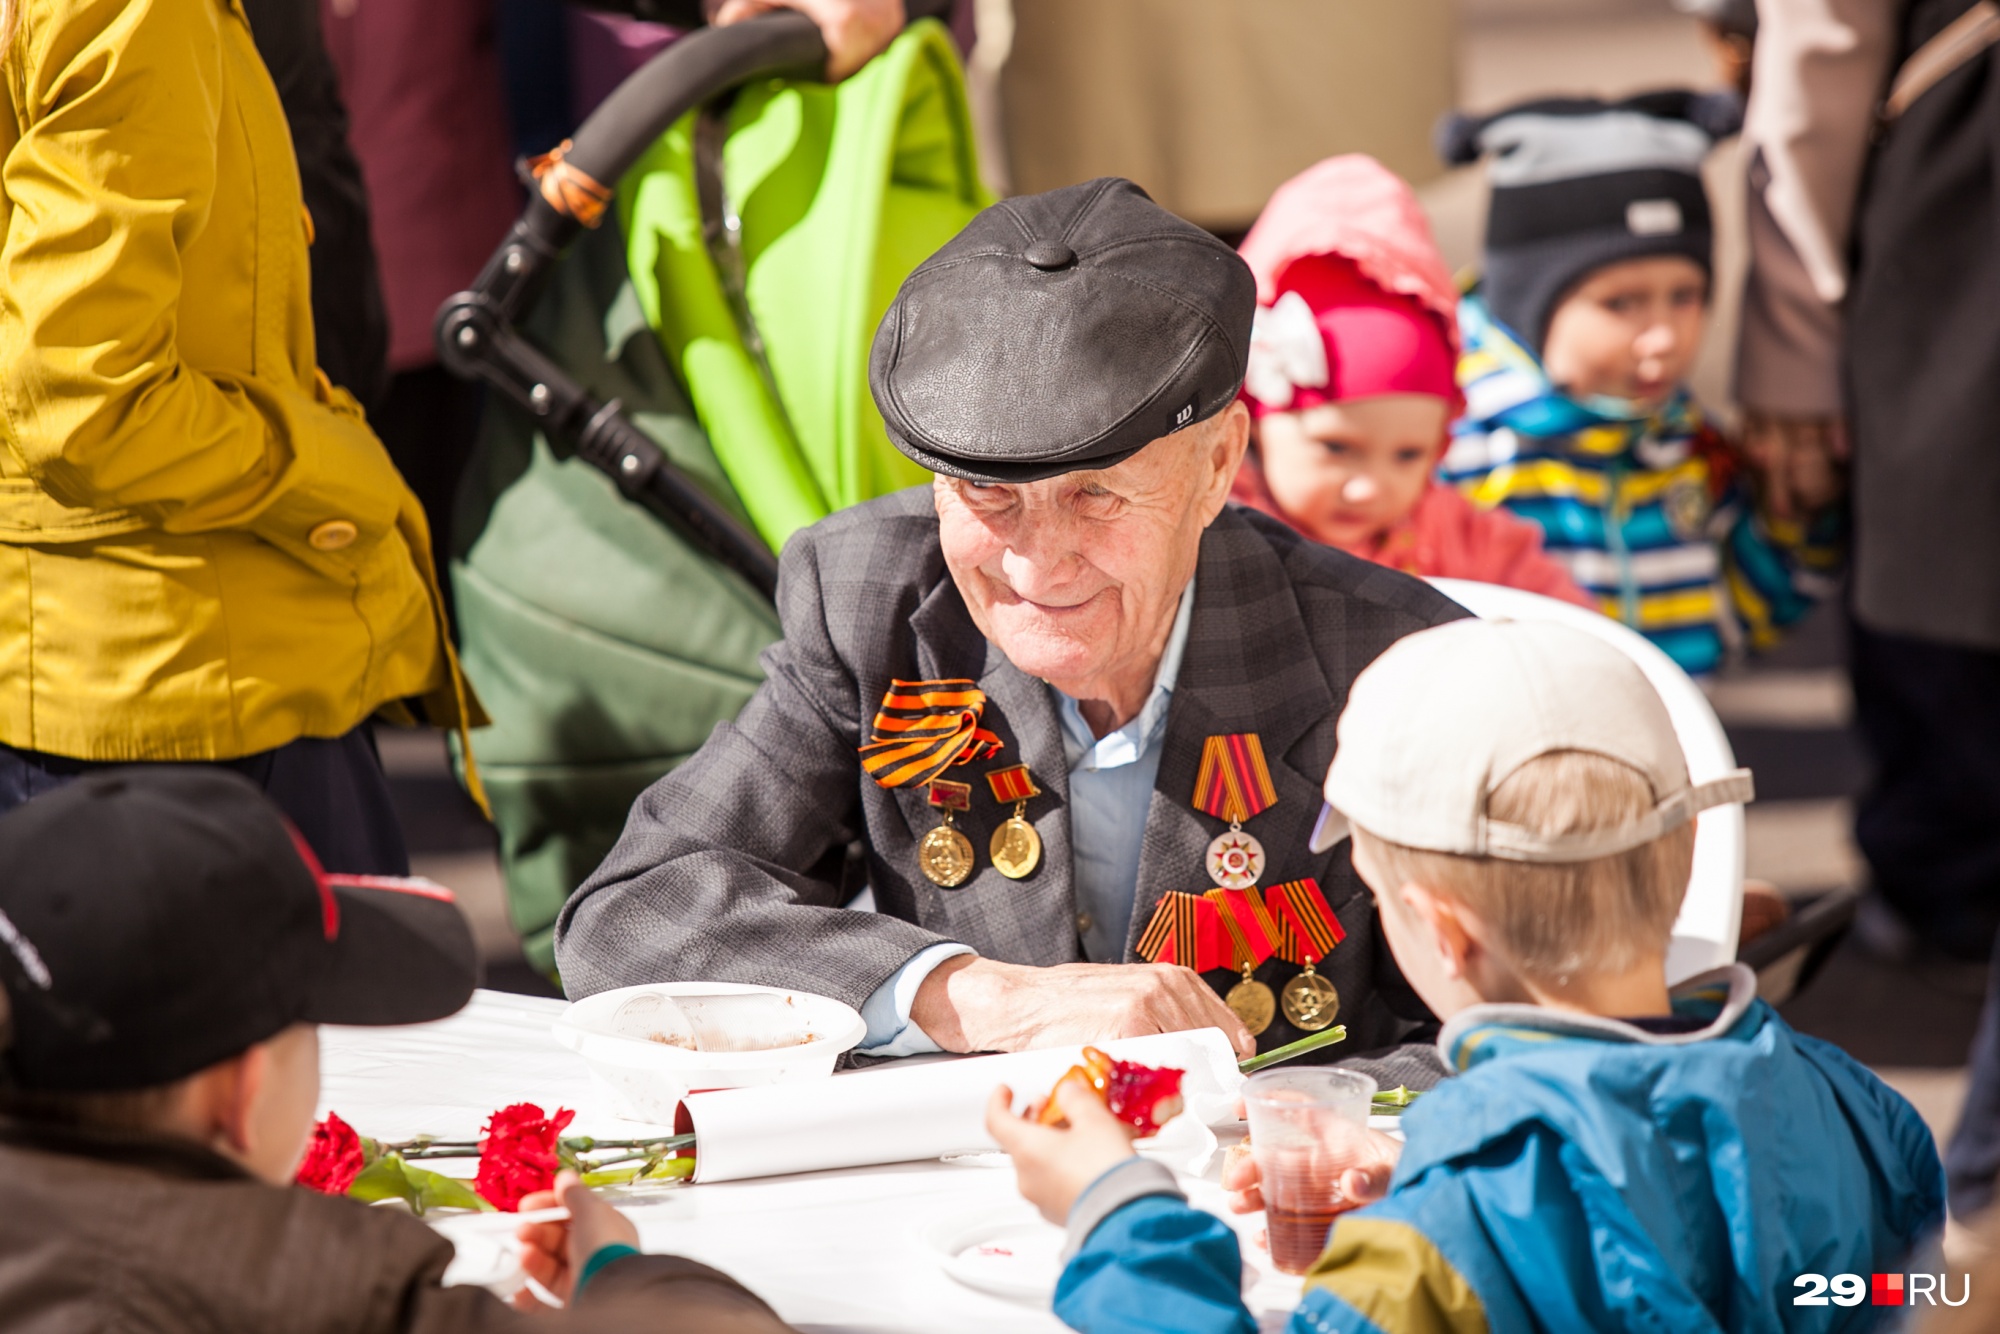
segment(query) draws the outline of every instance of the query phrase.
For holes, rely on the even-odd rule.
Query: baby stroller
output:
[[[436,327],[445,364],[495,391],[458,500],[453,576],[465,667],[494,722],[478,739],[478,760],[499,835],[511,913],[533,966],[553,970],[552,924],[563,901],[613,846],[634,798],[738,712],[762,679],[757,657],[778,635],[775,553],[794,530],[846,506],[928,479],[889,443],[866,386],[873,330],[905,275],[985,206],[957,51],[935,17],[919,17],[867,68],[835,88],[816,80],[827,53],[810,21],[784,13],[683,37],[625,81],[564,146],[534,163],[535,195],[472,289],[447,301]],[[937,15],[949,5],[914,3],[912,15]]]

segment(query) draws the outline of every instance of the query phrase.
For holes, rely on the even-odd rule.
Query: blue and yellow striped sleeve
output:
[[[1346,1216],[1336,1223],[1327,1249],[1308,1276],[1305,1297],[1290,1323],[1288,1334],[1485,1334],[1491,1326],[1479,1294],[1430,1239],[1407,1221],[1363,1215]]]
[[[1746,492],[1735,498],[1742,511],[1722,541],[1723,572],[1733,608],[1752,647],[1761,650],[1774,646],[1783,630],[1801,619],[1815,605],[1832,594],[1845,562],[1847,533],[1844,515],[1835,509],[1809,522],[1771,520],[1757,513]]]

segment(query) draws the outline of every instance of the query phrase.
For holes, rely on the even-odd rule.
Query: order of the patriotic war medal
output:
[[[1254,977],[1250,966],[1243,967],[1243,977],[1225,996],[1225,1003],[1242,1022],[1252,1036],[1260,1035],[1272,1024],[1276,1010],[1276,998],[1270,987]]]
[[[1218,886],[1228,889],[1242,889],[1257,883],[1264,870],[1266,862],[1264,850],[1257,838],[1242,831],[1239,826],[1232,825],[1231,829],[1212,840],[1205,855],[1205,865],[1211,878]]]
[[[994,866],[1003,876],[1018,880],[1030,875],[1038,866],[1042,853],[1042,844],[1038,831],[1024,818],[1027,800],[1040,794],[1026,765],[1014,765],[987,773],[986,778],[997,802],[1014,804],[1013,814],[996,829],[989,842],[989,853]]]
[[[929,802],[940,810],[944,821],[925,834],[919,845],[918,856],[920,870],[933,883],[943,888],[955,888],[967,880],[974,869],[975,859],[972,843],[953,825],[953,811],[970,808],[970,785],[942,780],[933,780],[928,787]]]
[[[1340,1002],[1338,991],[1332,983],[1315,972],[1313,963],[1309,957],[1302,972],[1287,983],[1281,995],[1282,1008],[1288,1022],[1303,1032],[1319,1032],[1332,1025],[1338,1014]]]

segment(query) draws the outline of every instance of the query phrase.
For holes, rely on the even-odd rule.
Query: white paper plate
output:
[[[1065,1238],[1064,1230],[1042,1220],[1032,1206],[1018,1202],[953,1215],[930,1226],[923,1235],[926,1247],[943,1270],[960,1283],[985,1293],[1047,1309],[1051,1304],[1062,1266],[1061,1253]]]
[[[793,989],[713,982],[689,982],[633,986],[602,992],[568,1006],[551,1027],[556,1041],[581,1056],[621,1116],[651,1124],[672,1125],[681,1100],[692,1091],[799,1082],[830,1077],[838,1057],[866,1037],[866,1025],[857,1011],[838,1001]],[[783,1021],[769,1031],[737,1034],[745,1049],[694,1052],[636,1036],[620,1020],[622,1010],[656,996],[770,995],[782,1002]]]

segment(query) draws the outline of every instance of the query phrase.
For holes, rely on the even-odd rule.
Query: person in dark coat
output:
[[[1992,242],[2000,223],[2000,15],[1971,0],[1763,0],[1747,122],[1752,263],[1743,308],[1738,392],[1747,412],[1746,444],[1777,507],[1802,513],[1836,498],[1851,466],[1854,525],[1850,658],[1857,721],[1873,762],[1873,778],[1859,805],[1855,832],[1881,909],[1935,958],[1976,963],[1990,956],[2000,932],[2000,447],[2000,250]],[[2000,990],[1979,1030],[1969,1105],[1947,1159],[1955,1214],[1986,1207],[2000,1171]]]
[[[275,83],[292,136],[312,238],[309,255],[317,362],[334,384],[347,388],[370,413],[379,406],[387,381],[388,324],[370,227],[370,206],[360,167],[348,138],[349,123],[338,80],[323,39],[317,0],[242,0],[256,46]]]
[[[414,1216],[290,1184],[309,1142],[319,1090],[319,1023],[383,1025],[442,1019],[469,1000],[478,970],[470,929],[454,903],[380,878],[329,877],[315,866],[275,807],[242,778],[210,769],[153,767],[96,773],[0,817],[0,1073],[0,1330],[148,1330],[160,1334],[512,1334],[673,1329],[691,1334],[786,1334],[790,1327],[743,1287],[692,1260],[640,1254],[634,1224],[570,1176],[556,1180],[569,1220],[523,1225],[523,1268],[572,1308],[560,1314],[523,1314],[482,1289],[441,1283],[454,1247]],[[523,1208],[545,1208],[556,1196],[529,1194]]]

